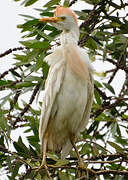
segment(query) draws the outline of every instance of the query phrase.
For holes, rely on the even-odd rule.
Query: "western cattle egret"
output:
[[[67,156],[73,145],[75,149],[79,159],[81,161],[78,151],[75,145],[76,139],[80,132],[85,129],[89,119],[91,107],[93,99],[93,78],[92,74],[93,72],[92,67],[90,63],[89,58],[84,49],[80,48],[77,44],[79,39],[79,29],[76,16],[69,8],[58,6],[55,12],[53,17],[43,18],[39,20],[42,22],[49,22],[58,29],[63,31],[61,35],[61,45],[51,54],[46,57],[45,60],[49,65],[50,67],[47,79],[45,85],[44,95],[43,97],[39,130],[39,136],[43,153],[43,157],[42,164],[45,164],[46,155],[46,151],[61,152],[61,157],[64,158]]]

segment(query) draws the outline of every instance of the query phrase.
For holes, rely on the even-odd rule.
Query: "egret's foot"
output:
[[[82,169],[86,169],[86,165],[83,161],[79,163],[79,167]]]
[[[40,167],[39,165],[38,171],[39,171],[44,168],[47,167],[46,162],[47,161],[42,161]]]
[[[78,167],[82,170],[84,170],[88,173],[90,173],[96,175],[96,172],[94,170],[87,168],[87,163],[85,163],[82,161],[81,161]]]
[[[42,160],[40,168],[41,166],[42,168],[46,166],[46,161],[44,161]]]
[[[37,170],[38,172],[42,169],[46,169],[45,170],[47,174],[47,177],[51,180],[52,180],[52,179],[50,175],[50,171],[49,173],[48,167],[46,163],[46,161],[42,161],[42,162],[40,166]]]

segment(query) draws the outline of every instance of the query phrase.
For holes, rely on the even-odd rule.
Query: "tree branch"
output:
[[[95,84],[94,87],[99,93],[101,97],[102,96],[103,99],[105,100],[109,99],[108,98],[105,93],[100,90]]]
[[[128,175],[128,171],[114,170],[102,170],[97,172],[96,171],[96,175],[103,175],[108,174],[121,175]]]
[[[107,105],[103,106],[102,104],[102,107],[95,112],[90,116],[91,118],[94,117],[96,118],[97,117],[105,110],[108,109],[110,109],[117,106],[122,100],[126,100],[126,99],[122,97],[118,97],[118,98],[115,102],[110,104],[111,105]]]
[[[18,83],[22,82],[22,79],[14,81],[9,84],[2,86],[0,86],[0,90],[4,90],[5,89],[15,85]]]
[[[1,58],[13,52],[13,51],[22,50],[23,50],[27,47],[19,47],[15,48],[11,49],[11,48],[3,53],[0,54],[0,58]]]
[[[16,67],[11,68],[3,73],[1,74],[0,75],[0,79],[1,79],[11,71],[15,70],[19,68],[19,66],[14,66]]]
[[[26,112],[27,112],[30,107],[30,106],[34,100],[37,93],[40,87],[41,83],[38,83],[35,87],[31,97],[28,104],[24,107],[23,111],[20,113],[19,117],[17,117],[15,121],[13,123],[13,127],[15,127],[16,123],[20,122],[21,120],[22,122],[21,117],[23,117]]]

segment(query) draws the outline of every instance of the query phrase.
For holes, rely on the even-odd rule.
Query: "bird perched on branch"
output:
[[[42,22],[49,22],[58,29],[63,31],[60,38],[61,44],[54,52],[46,57],[45,60],[49,65],[50,67],[47,79],[45,85],[44,95],[43,97],[39,130],[39,135],[42,149],[43,153],[43,157],[42,164],[45,164],[46,158],[46,152],[49,151],[57,152],[61,152],[61,157],[65,158],[71,150],[73,145],[77,154],[79,160],[82,164],[82,161],[76,146],[75,143],[76,139],[80,132],[80,131],[84,130],[88,122],[93,99],[93,84],[92,67],[90,63],[89,58],[84,49],[78,46],[79,34],[79,29],[77,19],[75,13],[68,8],[59,6],[55,10],[54,17],[43,18],[39,20]]]

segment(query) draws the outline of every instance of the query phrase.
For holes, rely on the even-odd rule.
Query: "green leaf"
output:
[[[6,80],[0,80],[0,86],[3,86],[8,85],[14,81],[9,80],[5,81]]]
[[[94,94],[96,101],[100,106],[102,103],[99,92],[96,90],[94,90]]]
[[[97,48],[97,44],[95,40],[91,37],[90,36],[87,42],[86,41],[86,46],[91,49],[94,50],[98,49]]]
[[[121,147],[117,144],[113,142],[108,141],[109,145],[113,147],[116,151],[116,152],[123,153],[124,153],[124,151],[122,147]]]
[[[27,137],[28,141],[34,142],[38,142],[39,140],[38,136],[29,136]]]
[[[50,11],[46,12],[48,11],[44,12],[46,11],[43,12],[40,14],[43,18],[45,16],[49,17],[53,17],[53,12],[48,12]]]
[[[45,62],[43,62],[43,78],[46,79],[48,74],[49,68],[48,64]]]
[[[15,57],[13,57],[17,60],[23,61],[23,62],[27,61],[27,59],[25,55],[14,54]]]
[[[40,152],[40,146],[38,142],[39,142],[38,132],[35,126],[35,132],[34,130],[35,135],[33,136],[28,136],[27,139],[32,146],[36,149],[36,151]]]
[[[64,180],[70,180],[70,176],[65,172],[59,171],[59,179]]]
[[[120,24],[116,22],[112,22],[111,25],[114,27],[120,27]]]
[[[7,126],[7,121],[2,113],[1,115],[0,113],[0,130],[1,128],[4,132],[5,130],[6,129],[8,125]],[[1,141],[0,141],[1,143],[3,142]],[[1,138],[1,137],[0,136],[0,138]]]
[[[0,100],[2,101],[0,105],[3,106],[8,100],[9,102],[9,98],[14,94],[12,92],[10,93],[6,96],[2,97]]]
[[[41,53],[40,57],[38,58],[37,59],[36,64],[35,71],[38,71],[41,67],[42,69],[43,65],[44,53]]]
[[[70,0],[65,0],[63,4],[63,6],[68,7],[69,7]]]
[[[37,142],[39,141],[38,132],[38,128],[39,124],[38,123],[38,119],[34,118],[36,117],[30,116],[26,116],[27,120],[29,120],[29,123],[31,124],[29,124],[31,128],[31,131],[32,129],[35,136],[34,137],[32,136],[28,136],[28,140],[32,141],[33,140]],[[35,113],[39,115],[40,115],[40,110],[39,113],[37,111],[33,111],[33,114],[35,114]]]
[[[36,178],[38,180],[42,180],[42,178],[40,174],[41,173],[37,173]],[[46,180],[48,180],[47,178]]]
[[[27,41],[20,41],[21,44],[29,48],[40,49],[47,49],[50,45],[48,42],[44,41],[42,42],[38,40],[29,40]]]
[[[60,0],[52,0],[50,1],[43,6],[46,7],[50,7],[54,5],[58,5],[60,2]]]
[[[94,84],[98,87],[100,88],[103,87],[101,83],[96,80],[94,80]]]
[[[21,24],[22,28],[34,26],[38,24],[39,22],[39,20],[37,19],[32,19],[34,20],[30,20],[22,25]]]
[[[31,81],[29,82],[35,81],[39,82],[43,79],[42,78],[38,76],[33,76],[31,75],[29,76],[25,78],[24,77],[24,81],[28,81],[26,82]]]
[[[4,148],[5,147],[4,140],[4,136],[2,134],[0,137],[0,146],[1,144]],[[0,115],[0,125],[1,123],[1,113]]]
[[[12,178],[15,178],[16,177],[20,167],[22,164],[21,162],[16,162],[16,164],[13,169]]]
[[[36,157],[38,156],[38,154],[36,150],[35,151],[35,147],[34,149],[31,145],[29,145],[29,149],[30,149],[32,155]]]
[[[119,136],[120,138],[121,136],[121,132],[120,127],[117,123],[117,133]]]
[[[112,93],[115,94],[115,92],[113,88],[110,84],[106,83],[103,83],[106,88]]]
[[[14,160],[14,156],[8,156],[7,160],[6,161],[8,164],[9,171],[11,171],[12,173],[13,169],[12,162]]]
[[[88,16],[87,15],[85,12],[76,10],[74,11],[79,17],[79,19],[84,20],[86,20],[84,19]]]
[[[65,160],[67,159],[63,160],[58,160],[55,165],[57,166],[61,166],[66,165],[69,163],[69,160]]]
[[[90,144],[85,143],[82,147],[82,150],[81,148],[80,154],[84,154],[89,155],[91,152],[91,148]]]
[[[37,30],[38,34],[39,34],[46,39],[50,41],[52,41],[54,38],[51,37],[43,32],[44,31]]]
[[[57,161],[58,161],[58,158],[54,155],[50,153],[46,153],[48,157],[50,157],[52,160]]]
[[[39,0],[27,0],[27,3],[26,1],[25,6],[29,6],[33,4]]]
[[[21,82],[16,84],[15,87],[16,88],[20,89],[24,87],[31,87],[36,85],[36,83],[33,83],[29,81],[27,82]]]
[[[90,126],[88,130],[87,129],[87,134],[91,133],[91,132],[96,130],[98,126],[99,122],[98,121],[94,121]]]
[[[26,18],[32,19],[35,19],[35,17],[33,16],[21,14],[18,15],[25,17]]]
[[[95,4],[99,3],[100,0],[82,0],[85,1],[87,3],[92,5]]]
[[[3,86],[8,84],[7,81],[3,80],[0,80],[0,86]]]
[[[21,78],[21,75],[14,70],[10,70],[10,71],[13,75]]]
[[[8,156],[7,155],[3,155],[5,154],[0,152],[0,168],[4,167],[1,165],[6,161]],[[2,152],[2,148],[1,146],[1,150]],[[3,148],[3,150],[4,150],[4,149]]]
[[[21,137],[19,137],[18,142],[14,142],[13,144],[18,153],[19,154],[26,158],[30,157],[30,154],[29,150],[22,141]]]

